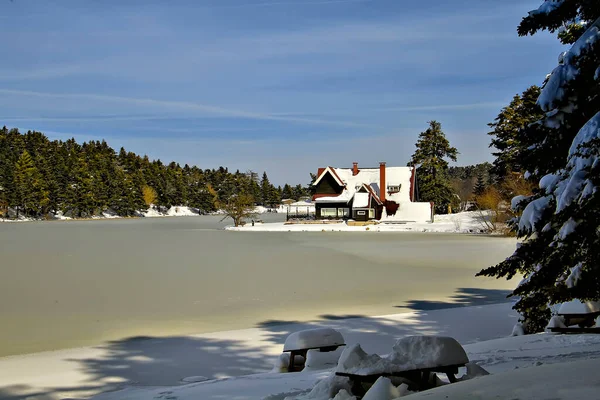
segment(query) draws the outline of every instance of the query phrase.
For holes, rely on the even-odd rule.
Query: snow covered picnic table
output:
[[[600,333],[600,326],[596,321],[600,316],[600,302],[595,302],[591,301],[585,302],[576,299],[569,302],[563,303],[558,310],[557,315],[553,317],[547,327],[548,331],[555,333]],[[576,328],[572,325],[578,325]]]
[[[339,360],[335,375],[349,378],[353,395],[361,397],[367,393],[363,384],[374,384],[380,377],[394,378],[408,385],[409,389],[415,391],[425,390],[436,386],[436,379],[433,374],[439,373],[446,374],[450,383],[458,382],[456,376],[460,367],[465,367],[469,360],[463,347],[453,338],[437,336],[410,336],[398,340],[393,347],[393,352],[385,357],[381,357],[375,354],[370,355],[364,352],[359,344],[346,349]]]
[[[290,352],[288,372],[293,372],[296,370],[295,357],[300,355],[306,361],[308,351],[313,350],[317,350],[321,352],[329,352],[334,351],[341,346],[345,346],[345,342],[341,333],[334,329],[330,328],[319,328],[295,332],[289,335],[284,345],[283,353]],[[298,370],[302,370],[301,366]]]

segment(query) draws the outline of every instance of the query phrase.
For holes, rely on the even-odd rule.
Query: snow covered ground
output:
[[[486,233],[487,229],[480,212],[476,211],[445,215],[436,215],[434,223],[426,222],[389,223],[383,222],[376,225],[360,226],[350,226],[344,222],[335,223],[287,224],[285,222],[256,224],[252,226],[248,224],[242,227],[227,227],[228,230],[237,231],[300,232],[342,231],[357,232],[428,232],[451,233]]]
[[[196,208],[185,206],[173,206],[165,210],[159,210],[153,207],[146,210],[138,211],[136,215],[138,217],[162,217],[185,216],[196,216],[201,215],[200,210]],[[46,219],[27,218],[21,215],[18,219],[12,218],[8,219],[0,218],[0,222],[28,222],[40,220],[72,220],[76,219],[65,215],[61,212],[48,214]],[[285,213],[286,211],[285,206],[269,209],[258,205],[255,210],[255,214],[278,213]],[[92,216],[91,219],[103,219],[122,218],[113,211],[109,209],[104,211],[99,215]],[[222,215],[222,212],[215,212],[214,215]],[[16,215],[15,211],[11,209],[11,215]]]
[[[598,385],[597,368],[600,364],[600,335],[538,335],[507,337],[517,318],[509,303],[414,312],[371,318],[339,319],[335,317],[313,323],[287,323],[277,320],[252,329],[179,337],[132,338],[92,348],[84,348],[0,358],[0,399],[16,399],[30,395],[32,399],[84,398],[106,390],[118,390],[97,395],[94,400],[189,399],[217,400],[228,399],[282,400],[287,397],[308,393],[318,381],[330,375],[330,370],[282,374],[269,372],[283,348],[283,344],[290,333],[307,328],[330,327],[341,331],[348,345],[359,343],[368,353],[385,354],[391,351],[396,339],[409,335],[428,334],[451,336],[464,345],[469,358],[489,371],[493,375],[412,395],[416,397],[470,399],[561,399],[564,393],[572,394],[577,385]],[[574,396],[569,398],[599,398],[588,393],[587,397]],[[556,396],[536,397],[540,393]]]
[[[465,349],[470,360],[485,368],[491,375],[414,394],[412,398],[443,399],[509,399],[597,399],[600,379],[597,369],[600,364],[600,335],[559,335],[539,334],[488,340],[465,345]],[[207,399],[281,400],[308,394],[318,381],[331,376],[332,370],[282,374],[268,373],[201,382],[178,387],[142,388],[132,388],[96,396],[95,400],[141,400],[161,398],[178,399]],[[357,338],[367,347],[378,336],[376,332],[365,332]],[[391,397],[383,397],[377,400],[391,400]]]

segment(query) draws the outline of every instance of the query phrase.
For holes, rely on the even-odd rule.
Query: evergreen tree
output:
[[[262,188],[256,173],[229,172],[227,168],[201,170],[197,167],[181,166],[174,162],[164,165],[160,160],[150,161],[147,156],[141,157],[122,148],[117,153],[104,141],[92,141],[79,144],[72,138],[65,141],[51,141],[40,132],[32,131],[22,134],[17,130],[4,127],[0,129],[0,214],[5,214],[10,209],[36,217],[51,211],[59,211],[77,217],[91,216],[110,209],[122,216],[132,216],[139,210],[146,209],[148,200],[158,207],[185,205],[207,212],[216,211],[213,195],[208,190],[209,185],[216,189],[220,203],[225,204],[237,194],[247,194],[246,198],[262,197],[263,189],[265,194],[264,202],[269,206],[279,204],[283,190],[275,187],[266,179]],[[153,188],[155,195],[147,190],[143,191],[144,186]]]
[[[484,180],[484,178],[482,174],[478,174],[477,176],[477,180],[473,190],[473,194],[477,196],[481,195],[485,192],[486,188],[486,184]]]
[[[282,190],[282,196],[281,194],[282,199],[292,199],[293,197],[292,189],[289,184],[285,184]]]
[[[537,102],[545,113],[539,121],[525,129],[525,134],[532,137],[544,133],[533,149],[534,158],[530,160],[529,175],[539,181],[539,187],[533,196],[513,198],[514,207],[523,213],[515,222],[514,227],[523,240],[512,256],[496,266],[481,271],[479,275],[511,278],[519,273],[526,277],[512,293],[520,299],[513,307],[520,312],[530,331],[542,330],[551,314],[547,304],[555,304],[573,299],[600,300],[600,237],[597,229],[600,224],[600,192],[596,189],[600,183],[600,85],[598,79],[600,63],[600,7],[598,1],[572,0],[560,2],[546,2],[522,20],[519,30],[519,35],[532,34],[542,29],[555,30],[563,26],[567,28],[559,33],[560,39],[573,44],[570,50],[561,55],[558,66],[548,78]],[[575,24],[584,28],[574,28]]]
[[[29,216],[39,216],[44,207],[49,203],[48,192],[44,190],[40,174],[34,163],[32,158],[26,149],[21,155],[15,165],[14,174],[14,184],[17,212],[22,211],[23,214]]]
[[[531,86],[520,95],[516,95],[508,106],[503,109],[493,122],[487,125],[494,130],[487,134],[493,136],[490,146],[496,148],[497,152],[492,153],[496,158],[493,164],[492,173],[501,178],[513,172],[523,172],[529,165],[521,165],[522,161],[528,164],[531,157],[529,147],[539,141],[538,130],[527,130],[529,125],[539,120],[543,114],[541,109],[536,102],[541,90],[538,86]],[[528,134],[533,132],[533,136]]]
[[[446,213],[449,205],[453,202],[455,197],[449,181],[447,172],[448,168],[448,162],[444,159],[447,158],[455,162],[459,153],[456,148],[452,147],[441,129],[441,124],[436,121],[429,121],[429,128],[425,131],[420,133],[419,138],[416,144],[416,150],[412,157],[409,165],[417,167],[417,185],[421,201],[434,201],[436,213]]]
[[[263,172],[262,178],[260,183],[261,191],[260,204],[264,206],[268,206],[270,202],[273,197],[272,190],[273,189],[266,172]]]

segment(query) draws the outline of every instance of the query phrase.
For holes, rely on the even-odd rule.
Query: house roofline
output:
[[[323,171],[317,178],[313,184],[313,186],[316,186],[321,180],[325,175],[328,172],[333,176],[336,181],[340,186],[341,187],[345,187],[345,184],[339,176],[338,176],[333,167],[327,166]]]

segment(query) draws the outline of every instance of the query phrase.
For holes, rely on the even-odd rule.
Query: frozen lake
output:
[[[244,328],[271,321],[309,320],[324,316],[335,318],[351,315],[384,315],[415,309],[424,310],[444,307],[452,301],[467,305],[501,301],[505,289],[511,289],[517,283],[473,277],[479,270],[508,256],[514,248],[515,239],[493,237],[422,233],[266,233],[226,232],[218,216],[116,220],[20,223],[0,223],[0,322],[0,356],[96,344],[104,341],[144,335],[177,335]],[[282,220],[282,215],[266,215],[263,220]]]

